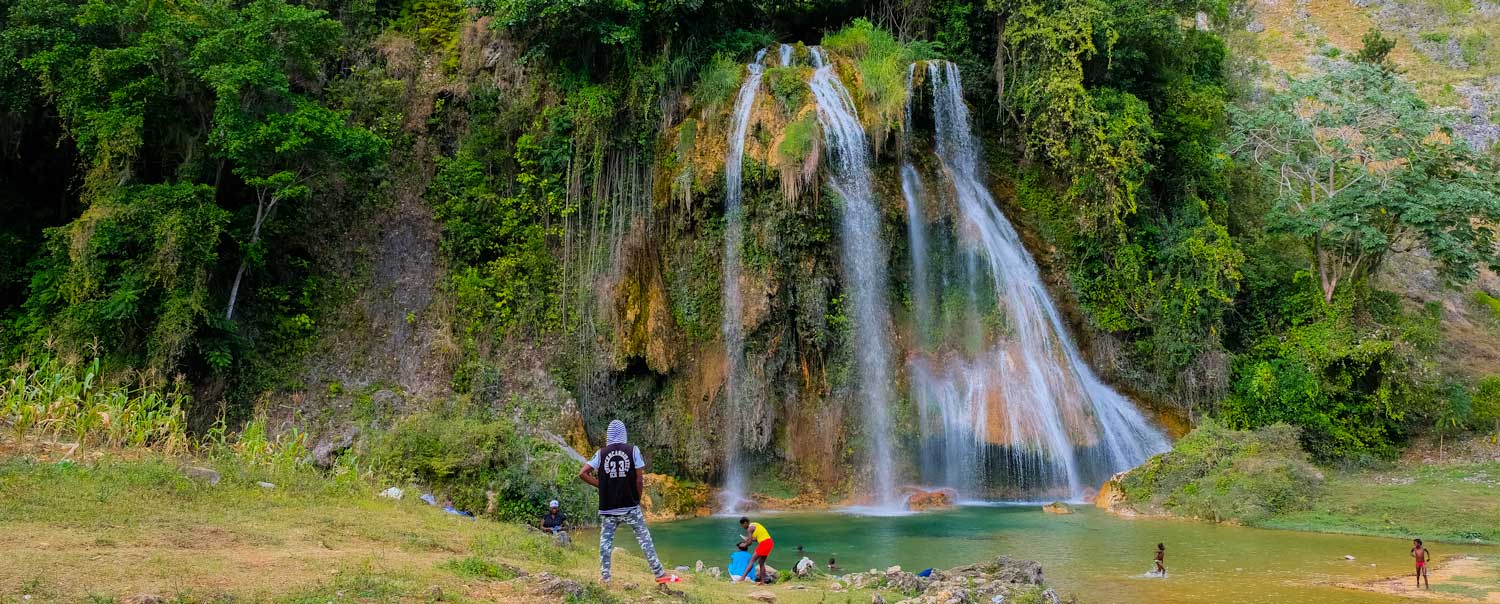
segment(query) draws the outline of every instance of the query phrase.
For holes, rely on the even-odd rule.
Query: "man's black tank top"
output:
[[[598,471],[600,501],[599,508],[601,512],[638,506],[641,498],[636,482],[637,470],[634,463],[633,446],[627,443],[617,443],[605,446],[601,451],[600,459],[601,466]]]

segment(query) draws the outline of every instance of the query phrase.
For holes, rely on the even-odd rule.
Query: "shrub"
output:
[[[702,110],[705,118],[716,114],[727,107],[732,103],[740,84],[744,70],[741,64],[722,54],[718,54],[700,71],[698,81],[693,91],[693,99],[696,106]]]
[[[809,113],[801,119],[789,123],[784,131],[783,139],[777,147],[777,153],[788,162],[795,164],[802,162],[814,148],[821,135],[815,115]]]
[[[808,101],[810,94],[808,83],[810,77],[810,69],[802,66],[774,67],[766,71],[764,79],[767,83],[773,96],[786,116],[795,116]]]
[[[513,422],[465,415],[454,412],[426,412],[409,416],[369,443],[368,459],[376,471],[396,480],[412,480],[440,497],[447,497],[457,509],[481,513],[491,509],[489,492],[494,494],[492,514],[499,519],[531,522],[540,517],[549,499],[558,499],[569,518],[576,522],[593,518],[593,499],[576,476],[580,464],[566,457],[554,444],[517,434]]]
[[[1221,521],[1253,522],[1271,515],[1309,508],[1319,493],[1323,478],[1300,447],[1297,428],[1282,423],[1252,431],[1231,430],[1212,420],[1206,420],[1174,446],[1172,451],[1156,456],[1124,476],[1121,485],[1129,502],[1138,507],[1163,510],[1171,513]]]

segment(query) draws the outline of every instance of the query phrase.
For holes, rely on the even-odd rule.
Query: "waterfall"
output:
[[[961,496],[987,496],[989,483],[998,479],[1009,489],[1005,496],[1027,498],[1066,496],[1076,500],[1113,473],[1138,465],[1152,454],[1168,449],[1167,441],[1128,400],[1104,384],[1084,362],[1044,286],[1036,264],[986,188],[957,66],[946,61],[927,62],[927,78],[931,88],[935,149],[943,182],[951,188],[955,212],[952,237],[958,240],[955,262],[965,264],[964,316],[950,318],[968,326],[944,338],[959,341],[917,347],[907,364],[922,427],[924,480],[959,489]],[[926,287],[927,241],[922,229],[912,227],[913,294]],[[910,220],[925,222],[912,208],[920,206],[920,175],[909,163],[901,169]],[[918,331],[932,328],[919,318]]]
[[[733,512],[745,498],[745,472],[741,459],[743,435],[750,420],[745,411],[744,388],[746,376],[744,341],[741,324],[743,307],[739,281],[741,272],[740,249],[743,241],[742,164],[745,138],[751,113],[764,71],[761,62],[767,50],[762,48],[747,68],[748,72],[737,97],[728,152],[725,161],[725,228],[723,262],[723,315],[721,328],[726,350],[727,363],[725,380],[726,412],[723,416],[725,424],[725,481],[722,505],[726,511]]]
[[[781,67],[786,67],[792,64],[794,48],[790,45],[786,44],[781,44],[779,47],[779,63]]]
[[[816,69],[809,84],[815,100],[818,120],[825,137],[829,165],[827,185],[841,202],[841,247],[843,276],[848,299],[847,311],[854,331],[853,352],[857,360],[858,393],[864,410],[868,460],[874,482],[869,487],[875,507],[886,510],[901,507],[896,498],[892,447],[888,407],[893,398],[890,384],[888,314],[885,297],[887,291],[886,250],[881,238],[881,218],[873,196],[869,145],[849,93],[819,49],[813,46],[811,55]]]
[[[913,322],[917,333],[924,334],[929,333],[933,313],[931,288],[927,265],[927,240],[925,214],[922,203],[925,191],[920,175],[914,166],[904,162],[901,166],[901,184],[907,212],[909,245],[911,252],[911,291],[913,307]]]

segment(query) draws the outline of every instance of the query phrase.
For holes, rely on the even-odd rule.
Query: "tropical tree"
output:
[[[1248,110],[1232,109],[1231,153],[1257,168],[1276,187],[1275,202],[1267,227],[1303,239],[1311,251],[1311,264],[1326,303],[1331,301],[1340,285],[1372,273],[1388,255],[1424,247],[1435,260],[1442,275],[1454,284],[1471,280],[1480,264],[1500,265],[1496,244],[1496,224],[1500,222],[1500,186],[1491,162],[1451,137],[1447,123],[1419,98],[1412,86],[1396,75],[1375,65],[1360,63],[1339,67],[1320,77],[1292,83],[1286,91],[1273,95],[1263,106]]]
[[[318,103],[308,93],[321,83],[323,62],[333,57],[338,49],[340,26],[321,11],[289,4],[282,0],[257,0],[231,15],[228,23],[196,46],[192,58],[197,73],[217,94],[210,142],[217,156],[231,164],[234,173],[255,191],[255,213],[239,267],[232,282],[224,319],[232,321],[241,285],[249,265],[261,259],[261,231],[281,203],[308,199],[316,186],[366,169],[383,153],[385,142],[367,130],[351,125],[347,115]]]

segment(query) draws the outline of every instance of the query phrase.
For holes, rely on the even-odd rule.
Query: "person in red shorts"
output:
[[[1425,578],[1427,584],[1427,588],[1430,589],[1430,578],[1428,578],[1428,572],[1427,565],[1431,558],[1430,551],[1425,548],[1422,540],[1418,538],[1413,541],[1414,545],[1411,549],[1411,555],[1415,560],[1417,587],[1421,589]]]
[[[747,566],[741,578],[743,580],[748,577],[750,570],[758,563],[759,567],[756,584],[770,584],[766,569],[767,559],[774,546],[773,540],[765,527],[760,523],[751,521],[746,517],[742,517],[739,521],[740,525],[745,531],[745,537],[740,544],[748,544],[752,542],[756,544],[751,561]]]

